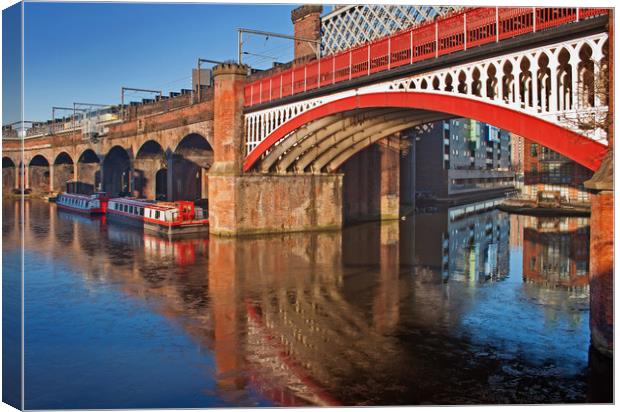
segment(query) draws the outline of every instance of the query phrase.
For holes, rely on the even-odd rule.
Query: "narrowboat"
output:
[[[143,228],[147,232],[170,236],[189,234],[208,233],[208,220],[205,210],[195,206],[194,202],[190,201],[160,202],[129,197],[109,199],[107,214],[108,220],[112,222],[120,222]]]
[[[57,195],[55,202],[59,208],[67,210],[90,215],[105,214],[108,204],[108,195],[104,192],[97,192],[94,194],[90,195],[63,193]]]

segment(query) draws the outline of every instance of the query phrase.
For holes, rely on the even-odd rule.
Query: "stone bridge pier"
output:
[[[344,220],[398,219],[399,210],[399,182],[400,164],[398,139],[387,138],[355,155],[343,165],[342,172],[320,173],[288,172],[284,173],[242,172],[242,166],[245,154],[243,95],[247,67],[233,64],[225,64],[214,67],[214,161],[209,173],[209,200],[210,232],[219,235],[231,235],[333,229],[341,228]]]
[[[591,196],[590,238],[590,261],[589,265],[590,287],[590,326],[592,347],[602,354],[607,357],[613,357],[614,333],[614,217],[614,147],[615,143],[614,128],[614,83],[614,12],[610,10],[608,23],[609,37],[609,60],[608,71],[609,109],[607,114],[608,134],[608,149],[606,156],[598,169],[590,180],[584,183],[585,187],[594,192]]]
[[[614,286],[613,278],[614,244],[613,150],[610,150],[606,158],[599,169],[590,180],[585,183],[586,187],[594,192],[591,196],[590,241],[590,326],[592,346],[602,354],[609,357],[613,356],[614,310],[613,296]]]
[[[244,147],[244,139],[243,96],[247,67],[234,64],[222,64],[213,69],[215,87],[214,96],[214,162],[209,173],[209,206],[210,232],[219,235],[233,235],[275,232],[288,232],[323,229],[334,229],[342,227],[342,174],[264,174],[242,173],[242,164],[245,152]]]
[[[343,218],[348,222],[371,220],[384,220],[397,219],[399,215],[400,199],[399,193],[400,163],[400,143],[396,137],[390,137],[380,141],[361,151],[343,164],[342,169],[344,173],[343,184]]]

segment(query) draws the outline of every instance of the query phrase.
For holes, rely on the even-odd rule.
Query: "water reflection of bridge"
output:
[[[447,325],[457,325],[471,303],[465,299],[445,293],[442,284],[450,281],[457,287],[472,288],[476,283],[501,279],[507,274],[509,225],[506,216],[494,210],[452,219],[449,213],[440,213],[388,224],[368,224],[348,228],[344,231],[251,238],[222,238],[198,239],[173,242],[72,214],[58,213],[53,205],[26,202],[25,225],[25,243],[37,245],[37,250],[70,264],[94,288],[100,281],[112,284],[132,298],[147,301],[154,310],[179,326],[201,346],[214,354],[220,390],[224,393],[251,385],[278,404],[286,405],[355,403],[364,398],[370,403],[415,403],[419,395],[415,388],[403,396],[407,382],[420,382],[420,391],[424,390],[424,375],[435,368],[434,360],[415,350],[417,342],[404,343],[400,337],[404,330],[416,329],[417,339],[424,341]],[[8,217],[9,208],[5,208],[5,244],[18,245],[17,216]],[[366,383],[360,383],[360,376],[367,376]],[[459,368],[457,361],[449,367]]]

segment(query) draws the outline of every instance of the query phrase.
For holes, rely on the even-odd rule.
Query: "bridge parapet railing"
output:
[[[3,127],[2,132],[2,138],[5,139],[16,139],[20,136],[18,136],[18,131],[9,127],[7,128]]]
[[[269,102],[329,85],[378,72],[389,70],[399,66],[433,58],[489,43],[496,42],[517,36],[542,30],[608,13],[608,8],[546,8],[524,7],[519,8],[479,7],[459,11],[374,41],[304,64],[293,67],[248,83],[244,89],[245,106],[249,107]]]
[[[161,97],[152,102],[146,103],[140,103],[128,106],[124,109],[123,121],[130,121],[134,120],[138,117],[147,116],[163,113],[180,108],[207,101],[212,100],[213,96],[213,87],[206,87],[201,90],[200,96],[195,90],[188,90],[181,93],[172,93],[168,96]]]

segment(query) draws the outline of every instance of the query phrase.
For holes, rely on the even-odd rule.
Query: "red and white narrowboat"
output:
[[[89,195],[62,193],[56,196],[56,203],[59,208],[81,213],[92,215],[99,214],[105,214],[108,204],[108,197],[106,193],[102,192],[96,192],[95,194]]]
[[[195,206],[194,202],[190,201],[160,202],[127,197],[109,199],[107,213],[108,221],[125,223],[144,228],[145,231],[170,236],[187,234],[208,233],[208,219],[206,215],[206,210]]]

